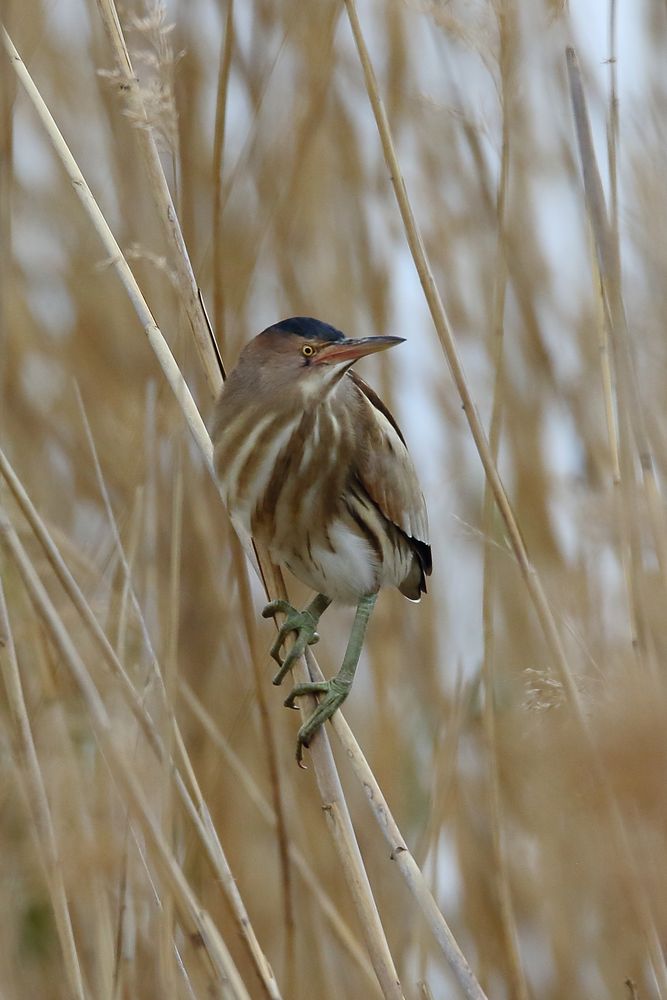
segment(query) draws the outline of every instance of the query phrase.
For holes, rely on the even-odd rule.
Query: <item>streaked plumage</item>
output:
[[[213,432],[216,469],[231,516],[267,547],[274,561],[286,565],[297,578],[333,600],[356,604],[360,598],[389,585],[397,586],[406,597],[419,601],[431,564],[425,504],[405,442],[395,420],[370,387],[349,368],[354,361],[324,366],[300,356],[301,343],[337,342],[345,340],[339,331],[313,320],[298,317],[269,328],[248,344],[226,383],[217,408]]]

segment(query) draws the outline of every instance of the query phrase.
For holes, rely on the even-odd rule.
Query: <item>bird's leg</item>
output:
[[[313,713],[301,727],[298,733],[296,754],[297,762],[302,766],[303,748],[309,746],[312,738],[319,728],[332,716],[345,700],[351,688],[363,645],[367,625],[377,598],[377,592],[361,599],[358,605],[352,629],[341,668],[336,676],[328,681],[303,683],[296,685],[284,703],[286,707],[295,708],[295,699],[305,694],[323,694],[324,696]]]
[[[301,613],[285,600],[275,600],[266,605],[262,612],[263,618],[269,618],[280,612],[287,616],[279,629],[277,637],[270,651],[270,656],[278,663],[279,669],[273,679],[273,684],[279,685],[286,674],[305,650],[306,646],[316,643],[319,639],[316,629],[320,617],[332,601],[323,594],[318,594]],[[291,648],[283,660],[280,653],[281,648],[287,636],[293,632],[297,635]]]

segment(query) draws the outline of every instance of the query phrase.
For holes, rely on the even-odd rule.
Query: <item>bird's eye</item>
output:
[[[312,357],[315,352],[313,347],[309,344],[305,344],[302,348],[301,352],[303,356],[307,358]]]

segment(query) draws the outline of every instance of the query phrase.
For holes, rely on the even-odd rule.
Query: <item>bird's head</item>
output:
[[[356,361],[363,357],[389,348],[403,342],[404,338],[392,336],[376,336],[364,338],[346,338],[342,332],[326,323],[307,317],[295,317],[278,322],[261,333],[244,349],[242,361],[252,366],[258,379],[258,389],[261,384],[284,388],[286,384],[307,384],[315,386],[337,381]]]

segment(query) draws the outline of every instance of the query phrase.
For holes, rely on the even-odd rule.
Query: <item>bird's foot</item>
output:
[[[304,695],[322,694],[324,696],[314,711],[299,730],[297,735],[296,760],[300,767],[306,767],[303,763],[303,749],[309,747],[312,738],[322,725],[332,717],[348,696],[351,686],[351,681],[347,681],[337,676],[327,681],[302,683],[295,686],[284,702],[285,707],[296,709],[295,700]]]
[[[277,637],[270,650],[270,655],[277,662],[279,669],[273,679],[273,685],[280,685],[284,677],[298,659],[304,653],[307,646],[318,642],[319,636],[316,629],[320,616],[310,606],[300,612],[285,600],[275,600],[268,603],[261,613],[264,618],[271,618],[277,613],[282,613],[286,615],[284,622],[280,625]],[[281,657],[281,649],[289,633],[295,633],[296,637],[293,644],[283,660]]]

